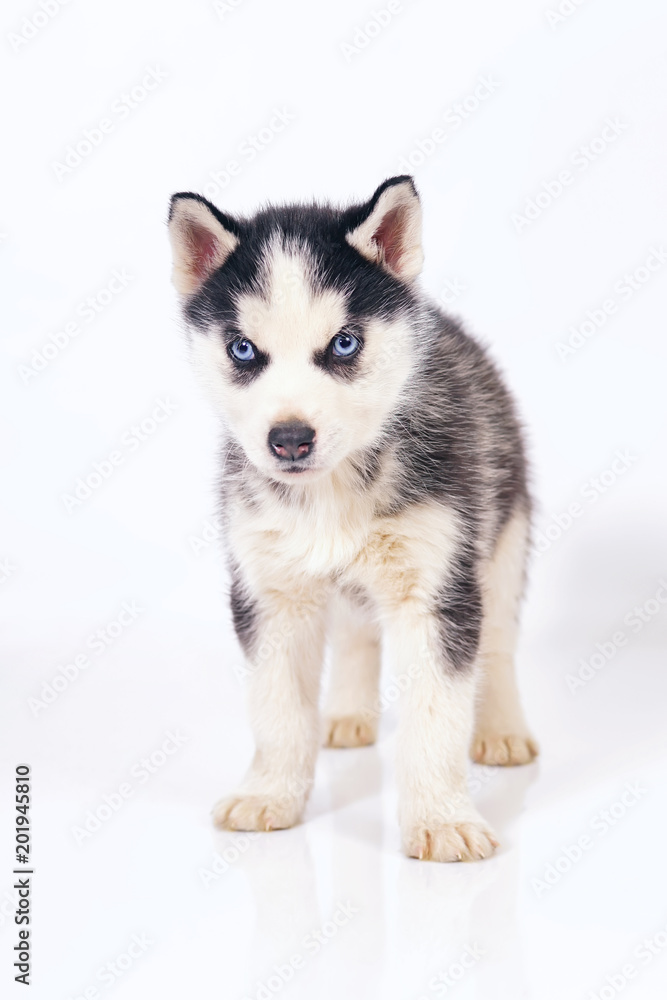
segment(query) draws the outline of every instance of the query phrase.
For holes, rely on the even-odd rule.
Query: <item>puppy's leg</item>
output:
[[[399,791],[399,816],[404,850],[410,856],[425,860],[448,861],[482,859],[492,854],[497,842],[491,829],[477,811],[470,798],[467,785],[468,751],[473,730],[476,677],[474,666],[481,624],[481,600],[473,568],[462,561],[451,571],[446,589],[429,603],[405,602],[389,624],[394,646],[399,655],[399,669],[412,680],[404,694],[399,726],[397,770]]]
[[[371,744],[376,740],[378,719],[376,708],[381,659],[379,627],[369,617],[367,612],[354,599],[337,593],[332,599],[330,610],[330,633],[332,652],[332,672],[325,706],[324,733],[325,745],[336,747],[356,747]]]
[[[517,510],[506,524],[498,540],[492,558],[485,568],[482,578],[484,611],[480,649],[480,664],[482,673],[471,754],[476,762],[491,765],[511,765],[530,763],[538,753],[538,748],[528,729],[520,702],[514,667],[514,655],[517,638],[519,607],[523,589],[527,543],[527,518],[523,512]]]
[[[215,807],[213,816],[217,824],[228,829],[255,831],[290,827],[300,820],[312,783],[320,733],[318,703],[324,636],[324,601],[315,596],[316,584],[310,594],[278,594],[274,591],[256,601],[243,594],[237,581],[232,589],[232,607],[238,636],[246,652],[249,674],[247,682],[249,713],[256,744],[254,759],[240,789]]]

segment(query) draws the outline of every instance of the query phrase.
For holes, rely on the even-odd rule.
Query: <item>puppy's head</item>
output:
[[[174,259],[173,281],[183,300],[184,315],[190,331],[195,362],[212,391],[230,432],[253,464],[263,473],[281,482],[302,483],[332,471],[337,465],[372,445],[381,434],[414,368],[416,347],[410,320],[416,306],[412,285],[422,265],[420,204],[410,177],[396,177],[381,185],[367,204],[339,210],[328,206],[291,206],[264,209],[248,221],[224,215],[201,196],[187,193],[173,195],[168,223]]]

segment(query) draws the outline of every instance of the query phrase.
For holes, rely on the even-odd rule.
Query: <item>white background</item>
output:
[[[407,0],[367,45],[357,31],[383,3],[240,0],[217,13],[213,2],[70,1],[25,41],[37,3],[5,3],[2,14],[2,438],[2,598],[5,646],[0,734],[0,978],[7,995],[26,995],[13,978],[13,774],[20,761],[33,766],[33,997],[250,998],[507,998],[662,997],[667,980],[665,659],[667,576],[664,440],[666,264],[641,270],[654,249],[667,249],[666,145],[667,19],[659,0],[565,2],[558,21],[554,2]],[[511,771],[471,768],[476,802],[500,833],[503,847],[492,860],[472,865],[421,864],[401,857],[395,817],[392,708],[384,716],[377,748],[322,752],[315,790],[302,827],[241,843],[211,827],[210,807],[239,780],[251,754],[236,645],[227,616],[222,560],[215,541],[194,552],[215,515],[216,425],[188,369],[172,286],[165,218],[171,192],[204,189],[231,159],[241,171],[212,197],[224,211],[246,213],[268,200],[365,198],[412,153],[425,216],[425,289],[447,301],[490,346],[515,390],[529,434],[539,531],[552,537],[533,561],[519,660],[523,700],[543,753],[536,765]],[[124,462],[70,512],[63,497],[118,448]],[[100,829],[78,844],[75,829],[127,781],[133,793]],[[54,166],[105,117],[114,128],[66,174]],[[95,630],[112,627],[125,601],[142,611],[100,655],[87,644]],[[617,309],[565,359],[556,349],[610,298]],[[169,730],[188,738],[144,783],[131,769],[161,747]],[[358,912],[317,952],[303,942],[348,901]],[[240,147],[269,123],[276,108],[294,117],[250,162]],[[134,933],[152,943],[111,986],[97,972],[125,953]],[[169,399],[175,411],[132,452],[127,437],[160,401]],[[90,295],[103,305],[114,268],[133,279],[87,324],[77,310]],[[571,679],[620,629],[627,640],[577,687]],[[118,105],[151,68],[165,79],[124,115]],[[35,357],[73,320],[80,331],[37,372]],[[577,150],[603,134],[607,118],[623,126],[584,168]],[[84,652],[90,664],[46,703],[52,680]],[[285,985],[269,978],[295,954],[306,963]],[[206,887],[202,874],[224,850],[230,866]],[[413,155],[437,127],[447,136],[428,156]],[[550,199],[545,188],[565,169],[573,181]],[[589,845],[575,864],[562,856],[583,835]],[[455,984],[466,947],[482,955]],[[517,220],[537,194],[542,205],[528,224]],[[609,471],[619,448],[629,456],[621,475]],[[486,100],[473,98],[482,76],[494,82]],[[452,108],[467,100],[468,116],[457,128]],[[613,807],[615,821],[604,833],[599,811]],[[569,523],[562,513],[575,502],[580,514]],[[639,790],[619,806],[627,781]],[[636,271],[636,292],[619,291]],[[658,934],[655,955],[640,948]]]

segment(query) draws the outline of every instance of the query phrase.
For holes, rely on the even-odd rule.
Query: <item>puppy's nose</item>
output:
[[[315,430],[302,423],[290,422],[277,425],[270,430],[268,437],[269,447],[273,454],[284,460],[292,462],[303,460],[312,450],[314,446]]]

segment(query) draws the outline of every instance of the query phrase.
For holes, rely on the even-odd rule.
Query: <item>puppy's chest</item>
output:
[[[459,527],[453,513],[433,504],[417,505],[392,516],[376,514],[371,497],[346,495],[341,503],[331,494],[301,507],[279,503],[259,504],[252,509],[237,508],[230,525],[230,547],[249,581],[261,589],[268,587],[279,589],[308,587],[308,580],[329,580],[339,585],[358,586],[379,598],[404,599],[412,594],[431,592],[437,585],[459,538]]]
[[[338,504],[333,497],[324,496],[300,505],[275,502],[261,503],[251,509],[239,509],[233,514],[230,526],[230,545],[240,563],[250,572],[266,578],[276,574],[285,581],[290,577],[334,578],[350,566],[367,545],[374,531],[375,521],[371,505],[348,497]]]

